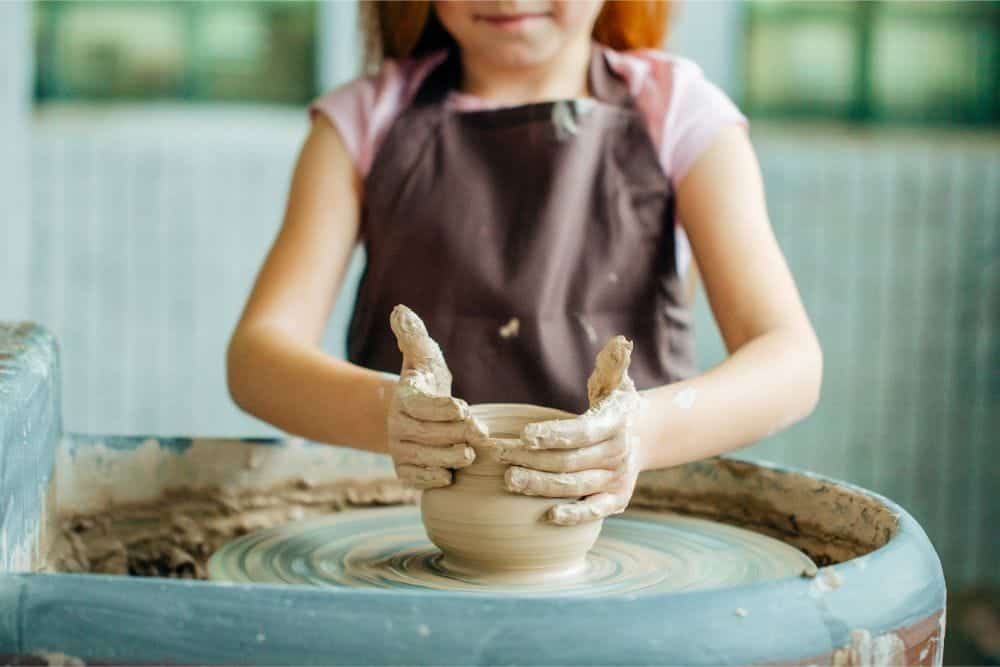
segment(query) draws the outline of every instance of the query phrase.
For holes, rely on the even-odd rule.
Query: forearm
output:
[[[289,433],[320,442],[350,446],[355,448],[382,453],[387,451],[386,419],[395,381],[392,377],[337,359],[275,327],[256,327],[239,331],[230,343],[227,360],[229,389],[234,400],[243,410]]]
[[[818,399],[822,372],[822,355],[812,330],[805,327],[774,330],[755,338],[738,349],[723,363],[698,377],[642,392],[648,403],[643,411],[639,424],[642,469],[669,467],[717,455],[752,443],[800,420],[812,411]]]

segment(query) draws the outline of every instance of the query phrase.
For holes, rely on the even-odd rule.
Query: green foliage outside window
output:
[[[991,124],[1000,121],[1000,2],[942,1],[884,1],[752,0],[746,4],[747,29],[744,107],[755,116],[783,118],[839,118],[859,121],[976,124]]]
[[[141,100],[246,101],[280,103],[305,103],[316,95],[317,89],[315,70],[317,6],[315,2],[249,1],[161,1],[135,0],[113,1],[74,0],[41,2],[35,4],[36,92],[37,100]]]

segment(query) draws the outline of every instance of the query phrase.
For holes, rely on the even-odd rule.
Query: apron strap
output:
[[[452,90],[457,90],[461,87],[462,74],[461,59],[456,47],[448,50],[446,56],[423,79],[413,99],[413,107],[420,107],[427,106],[444,101]]]
[[[589,73],[589,83],[592,95],[600,101],[613,106],[629,107],[633,106],[632,96],[627,83],[619,74],[612,69],[606,56],[607,48],[594,42],[592,49]]]

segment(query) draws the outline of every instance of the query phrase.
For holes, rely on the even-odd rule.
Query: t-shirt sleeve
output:
[[[661,167],[675,187],[724,127],[735,125],[747,127],[749,121],[722,90],[706,78],[698,65],[689,60],[659,51],[631,52],[631,58],[617,58],[621,71],[637,82],[633,89],[639,107],[645,117],[651,138],[658,149]],[[678,273],[686,275],[691,259],[691,248],[679,217],[674,219]]]
[[[700,67],[691,61],[680,58],[671,58],[659,67],[654,67],[655,77],[663,92],[667,95],[660,145],[662,165],[676,187],[690,168],[709,146],[723,128],[733,125],[748,126],[747,118],[721,89],[705,77]]]
[[[389,127],[401,111],[404,103],[406,83],[406,69],[395,62],[387,61],[376,75],[353,80],[321,96],[310,105],[309,112],[311,119],[320,113],[337,129],[355,165],[362,177],[367,176],[379,144],[384,137]]]

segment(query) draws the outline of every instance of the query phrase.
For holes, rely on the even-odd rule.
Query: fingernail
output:
[[[548,514],[549,521],[557,525],[572,525],[578,521],[578,516],[572,505],[559,505],[551,508]]]

